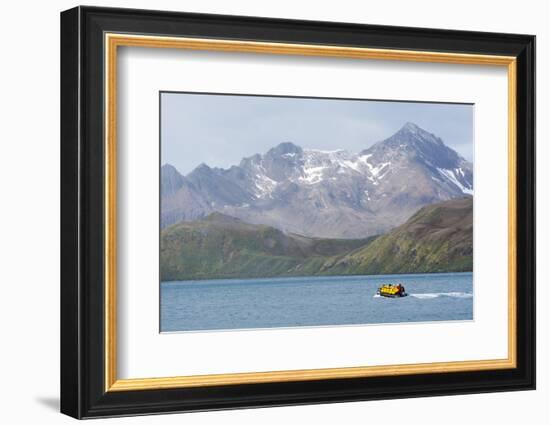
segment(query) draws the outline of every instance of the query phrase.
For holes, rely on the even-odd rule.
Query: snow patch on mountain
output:
[[[298,180],[308,184],[316,184],[326,179],[333,180],[333,174],[345,175],[351,173],[358,176],[362,176],[375,184],[389,172],[391,167],[391,161],[389,161],[374,165],[368,161],[372,154],[352,154],[345,150],[324,151],[309,149],[305,149],[302,158],[303,163]]]
[[[290,142],[284,142],[263,153],[244,158],[239,164],[226,169],[200,166],[184,177],[172,167],[164,166],[162,170],[162,226],[207,215],[213,211],[223,211],[227,214],[252,223],[271,225],[280,229],[312,236],[354,238],[378,234],[404,222],[417,208],[430,203],[473,194],[473,166],[455,151],[446,146],[440,138],[408,122],[398,132],[358,153],[352,153],[343,149],[331,150],[304,149]]]
[[[378,178],[380,179],[384,177],[385,175],[389,170],[385,168],[391,166],[391,162],[386,162],[381,164],[377,166],[371,167],[370,170],[373,176]],[[386,169],[386,170],[383,175],[380,175],[381,172],[385,170]]]
[[[448,169],[437,168],[438,171],[445,177],[461,190],[464,194],[473,195],[473,187],[470,185],[466,186],[459,181],[455,173],[459,174],[464,175],[462,168],[457,168],[452,170]]]
[[[305,167],[301,170],[303,175],[299,177],[299,180],[308,184],[314,184],[318,183],[323,180],[323,173],[327,166]]]
[[[261,198],[272,197],[272,194],[278,183],[264,174],[256,174],[255,176],[256,178],[254,182],[256,190],[255,193],[256,198]]]

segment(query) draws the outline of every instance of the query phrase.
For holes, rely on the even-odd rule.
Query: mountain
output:
[[[183,220],[189,221],[206,216],[214,211],[239,218],[248,223],[269,225],[289,233],[328,238],[361,238],[383,233],[405,222],[407,218],[421,207],[433,203],[473,194],[473,166],[453,150],[445,145],[441,139],[412,123],[406,123],[399,131],[390,137],[358,153],[351,153],[344,150],[328,151],[304,149],[290,142],[282,143],[262,155],[258,154],[242,159],[241,163],[227,169],[211,168],[202,164],[186,176],[174,176],[174,167],[165,164],[161,171],[161,227],[165,227]]]
[[[203,219],[191,222],[182,222],[166,228],[161,232],[161,244],[160,263],[161,277],[162,281],[193,279],[264,277],[286,275],[314,275],[327,259],[367,245],[370,239],[335,239],[329,240],[284,233],[274,227],[244,223],[238,219],[215,212]]]
[[[471,197],[447,201],[423,207],[404,224],[377,238],[371,243],[339,258],[336,262],[326,269],[333,274],[373,274],[439,272],[471,271],[473,263],[473,201]]]
[[[238,219],[215,212],[203,219],[191,222],[182,222],[165,228],[161,234],[160,270],[162,281],[196,279],[270,277],[274,276],[331,275],[433,272],[472,271],[473,234],[472,229],[472,198],[468,197],[435,204],[422,208],[404,224],[381,236],[362,239],[323,239],[285,233],[278,229],[264,225],[248,224]]]
[[[161,223],[171,223],[184,220],[188,221],[200,218],[212,210],[211,205],[195,185],[189,181],[189,179],[183,176],[171,165],[164,165],[161,170]]]

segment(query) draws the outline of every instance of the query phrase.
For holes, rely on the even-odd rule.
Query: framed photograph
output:
[[[62,194],[61,361],[61,412],[79,418],[535,389],[535,112],[535,36],[119,9],[79,7],[61,13],[61,190]]]

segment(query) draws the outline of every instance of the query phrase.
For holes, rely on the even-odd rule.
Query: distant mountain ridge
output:
[[[422,208],[404,224],[381,236],[362,239],[323,239],[285,233],[278,229],[264,225],[249,224],[237,219],[216,212],[202,219],[191,222],[182,222],[165,228],[161,233],[160,269],[162,281],[200,279],[332,275],[472,271],[473,246],[472,217],[473,199],[469,197],[435,204]]]
[[[202,164],[184,177],[169,163],[161,168],[161,228],[182,221],[194,221],[216,212],[239,218],[248,223],[269,225],[289,233],[328,238],[362,238],[383,233],[403,223],[422,206],[473,194],[473,166],[455,151],[445,145],[441,139],[412,123],[406,123],[400,130],[390,137],[358,153],[350,153],[344,150],[330,151],[304,149],[290,142],[282,143],[262,155],[258,154],[242,159],[240,163],[227,169],[215,168]]]

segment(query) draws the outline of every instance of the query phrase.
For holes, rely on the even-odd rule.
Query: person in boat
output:
[[[377,293],[383,295],[390,294],[388,295],[400,296],[405,294],[405,288],[402,284],[398,283],[400,284],[384,284],[378,289]]]

